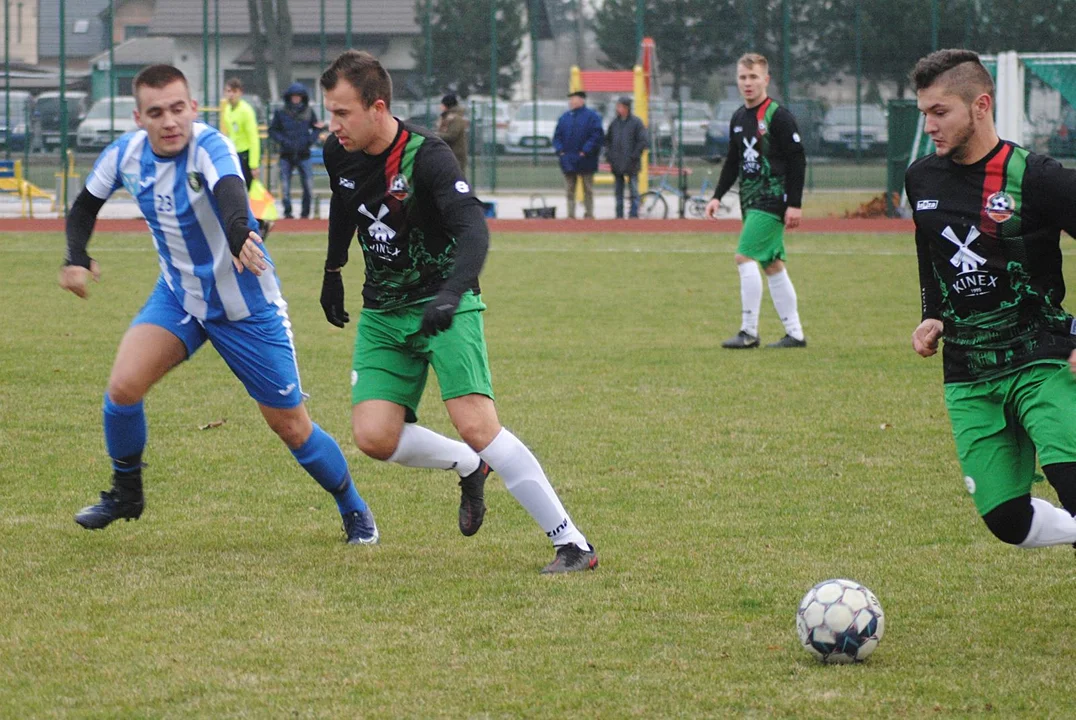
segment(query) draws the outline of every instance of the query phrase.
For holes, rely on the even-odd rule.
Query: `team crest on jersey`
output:
[[[127,192],[133,196],[137,195],[139,191],[139,175],[132,173],[122,173],[122,183]]]
[[[764,136],[767,132],[768,128],[766,122],[763,120],[759,120],[758,125],[758,131],[760,136]]]
[[[192,171],[187,174],[188,187],[194,192],[200,192],[203,187],[203,179],[199,173]]]
[[[998,223],[1002,223],[1011,218],[1014,213],[1015,207],[1015,200],[1011,195],[1003,191],[999,191],[991,195],[986,201],[985,206],[985,210],[988,217]]]
[[[409,183],[406,177],[402,174],[397,174],[392,179],[390,183],[388,193],[398,200],[403,201],[409,196],[411,191]]]

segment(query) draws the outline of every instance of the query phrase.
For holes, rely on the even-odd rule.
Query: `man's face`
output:
[[[340,79],[332,90],[325,90],[324,95],[326,107],[330,117],[329,131],[335,135],[345,150],[352,152],[366,149],[375,140],[379,126],[385,114],[389,112],[383,100],[377,99],[370,108],[363,105],[357,90],[346,80]]]
[[[585,99],[581,97],[577,96],[570,96],[569,99],[569,106],[571,110],[575,110],[580,108],[585,105]]]
[[[293,105],[300,105],[303,100],[302,96],[298,94],[294,94],[289,96],[289,102]]]
[[[983,96],[969,106],[961,96],[953,92],[943,83],[936,83],[917,92],[917,104],[925,119],[924,132],[933,140],[938,156],[951,156],[953,160],[960,162],[963,158],[969,143],[978,131],[980,118],[976,117],[981,114],[978,107]]]
[[[242,90],[235,88],[231,88],[225,87],[225,97],[232,107],[236,106],[243,93]]]
[[[192,124],[197,116],[197,102],[191,98],[187,84],[181,80],[177,80],[160,89],[143,86],[136,91],[137,107],[133,115],[137,125],[146,130],[151,147],[158,156],[168,157],[176,155],[185,149],[192,135]]]
[[[746,104],[750,106],[758,102],[765,96],[770,79],[768,72],[763,65],[755,63],[751,68],[740,63],[737,67],[737,83],[738,89]]]
[[[626,118],[630,111],[629,107],[621,103],[617,103],[616,108],[616,114],[622,118]]]

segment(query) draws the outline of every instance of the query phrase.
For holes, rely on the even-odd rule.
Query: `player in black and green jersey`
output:
[[[593,548],[569,517],[532,452],[509,431],[500,425],[494,403],[484,333],[478,276],[488,250],[488,231],[482,209],[449,147],[435,135],[400,122],[391,115],[391,79],[371,54],[350,49],[339,56],[321,77],[332,133],[323,151],[332,191],[328,248],[321,302],[329,322],[342,328],[348,321],[341,272],[357,229],[365,263],[364,306],[359,319],[352,371],[352,429],[357,446],[370,457],[414,467],[454,470],[461,476],[460,531],[469,536],[478,531],[485,513],[483,484],[491,469],[503,478],[507,488],[543,529],[556,547],[556,557],[542,572],[551,573],[593,569],[598,561]],[[464,443],[451,440],[414,423],[430,365],[436,372],[445,406]]]
[[[1076,380],[1068,364],[1076,361],[1073,318],[1061,308],[1065,294],[1060,247],[1060,230],[1076,235],[1076,171],[999,138],[994,125],[994,85],[975,52],[943,49],[920,60],[913,73],[919,107],[937,151],[913,163],[906,172],[907,199],[914,212],[923,320],[912,335],[913,349],[924,358],[934,355],[942,338],[945,396],[965,483],[987,527],[1002,541],[1026,548],[1076,543]],[[1030,495],[1036,475],[1037,460],[1065,509]]]
[[[759,264],[766,274],[772,300],[786,331],[785,337],[767,347],[776,348],[802,348],[806,343],[798,312],[797,296],[785,266],[784,229],[799,226],[806,164],[803,147],[793,115],[768,97],[768,60],[759,54],[749,53],[740,58],[737,67],[737,86],[746,103],[736,111],[730,121],[728,154],[712,200],[706,206],[706,216],[716,218],[721,199],[739,178],[740,202],[744,223],[735,257],[741,281],[742,319],[740,332],[721,345],[732,350],[759,347],[759,319],[763,290]]]

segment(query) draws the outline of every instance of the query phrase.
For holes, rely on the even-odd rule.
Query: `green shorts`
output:
[[[1002,503],[1030,492],[1032,485],[1039,477],[1036,473],[1036,456],[1040,465],[1076,461],[1076,381],[1067,363],[1050,361],[1028,366],[997,379],[973,383],[950,384],[945,386],[945,397],[964,480],[980,515],[984,515]]]
[[[753,259],[765,267],[777,260],[785,260],[785,250],[783,241],[784,225],[781,219],[770,213],[758,210],[748,210],[745,215],[744,222],[736,252],[740,255]]]
[[[482,314],[486,307],[472,291],[463,296],[450,329],[432,338],[419,333],[425,304],[386,311],[364,309],[360,312],[351,376],[353,405],[368,400],[387,400],[405,407],[407,422],[415,422],[431,364],[437,376],[443,401],[473,393],[493,397]]]

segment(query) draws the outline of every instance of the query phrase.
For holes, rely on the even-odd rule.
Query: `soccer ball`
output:
[[[797,611],[796,622],[799,640],[806,650],[824,663],[849,663],[863,661],[875,650],[884,633],[884,612],[878,600],[870,590],[856,582],[844,579],[831,579],[814,586],[803,598]]]

